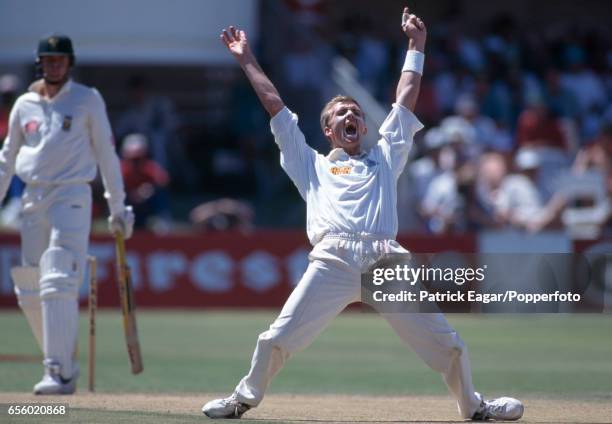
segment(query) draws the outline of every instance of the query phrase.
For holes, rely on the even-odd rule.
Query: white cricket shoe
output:
[[[488,400],[483,399],[479,408],[473,415],[472,420],[477,421],[484,421],[490,419],[504,421],[512,421],[520,419],[522,417],[524,410],[524,406],[519,400],[509,397],[501,397],[496,399]]]
[[[57,361],[45,360],[43,362],[45,366],[45,374],[40,382],[35,385],[33,391],[35,395],[46,395],[73,394],[76,390],[76,382],[79,376],[80,372],[78,364],[75,364],[73,377],[67,380],[62,377],[60,373],[61,366]]]
[[[215,419],[216,418],[239,418],[252,407],[249,405],[238,401],[235,394],[229,397],[222,399],[218,399],[208,402],[202,407],[202,411],[207,417]]]

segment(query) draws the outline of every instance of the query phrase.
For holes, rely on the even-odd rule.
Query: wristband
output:
[[[402,70],[402,72],[412,71],[417,73],[421,75],[423,74],[424,63],[425,57],[424,53],[416,50],[408,50],[406,56],[404,64]]]

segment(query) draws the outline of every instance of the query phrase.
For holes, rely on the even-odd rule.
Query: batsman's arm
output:
[[[240,65],[251,84],[262,104],[271,117],[273,117],[284,108],[284,103],[281,98],[278,91],[259,65],[249,46],[245,31],[239,30],[233,26],[229,26],[228,28],[223,30],[221,35],[221,39]]]
[[[97,160],[105,190],[104,195],[108,202],[111,215],[120,215],[124,212],[125,194],[123,180],[120,168],[119,160],[114,147],[112,131],[108,118],[104,101],[98,92],[96,89],[90,99],[88,120],[93,151]]]
[[[407,59],[401,74],[396,91],[396,103],[400,104],[414,112],[420,89],[421,77],[421,73],[413,69],[423,62],[424,58],[424,54],[427,32],[425,25],[422,20],[415,15],[409,13],[408,6],[403,9],[402,22],[402,31],[408,36],[408,46]]]
[[[0,206],[3,201],[15,171],[16,158],[20,148],[23,144],[23,135],[18,114],[18,103],[16,103],[11,111],[9,119],[9,129],[8,134],[0,151]]]

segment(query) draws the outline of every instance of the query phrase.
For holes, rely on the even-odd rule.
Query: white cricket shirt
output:
[[[14,172],[28,185],[42,185],[87,183],[96,177],[96,165],[99,165],[110,209],[112,214],[119,213],[124,207],[125,195],[122,177],[104,102],[98,91],[69,80],[53,98],[49,100],[34,92],[28,92],[19,97],[10,114],[8,135],[0,152],[0,201],[4,198]]]
[[[411,111],[399,104],[395,104],[379,130],[382,139],[368,152],[352,157],[339,148],[333,149],[326,157],[320,154],[306,144],[304,136],[298,126],[298,117],[285,107],[271,119],[271,130],[281,151],[280,164],[298,189],[300,194],[307,204],[307,233],[311,244],[315,245],[328,232],[367,233],[395,239],[398,227],[397,210],[397,181],[406,163],[414,136],[423,126]]]

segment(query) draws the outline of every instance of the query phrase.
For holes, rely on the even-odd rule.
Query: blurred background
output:
[[[366,112],[372,137],[391,106],[408,42],[399,27],[403,1],[324,0],[149,0],[91,2],[27,0],[0,3],[0,139],[4,139],[10,106],[35,77],[35,49],[38,39],[54,30],[71,36],[77,53],[73,79],[98,88],[106,101],[121,160],[129,203],[136,207],[138,232],[130,246],[135,278],[143,296],[182,290],[182,296],[167,296],[150,304],[277,305],[306,267],[305,204],[279,164],[279,154],[269,129],[269,120],[242,73],[218,38],[221,29],[231,23],[245,29],[260,61],[290,109],[297,113],[308,143],[325,155],[329,147],[318,126],[320,109],[328,98],[340,92],[357,97]],[[410,1],[410,8],[428,24],[425,72],[416,114],[426,127],[416,137],[410,160],[399,182],[399,239],[413,251],[561,252],[588,251],[611,253],[612,133],[612,12],[607,1],[523,0],[499,3],[482,0]],[[0,294],[11,297],[10,265],[18,261],[19,202],[22,185],[15,179],[0,211]],[[104,233],[107,213],[100,181],[95,181],[94,231]],[[112,244],[103,236],[94,238],[91,252],[103,260],[112,261]],[[111,262],[103,262],[101,280],[112,274]],[[206,299],[188,295],[207,293]],[[241,293],[240,301],[227,295]]]

